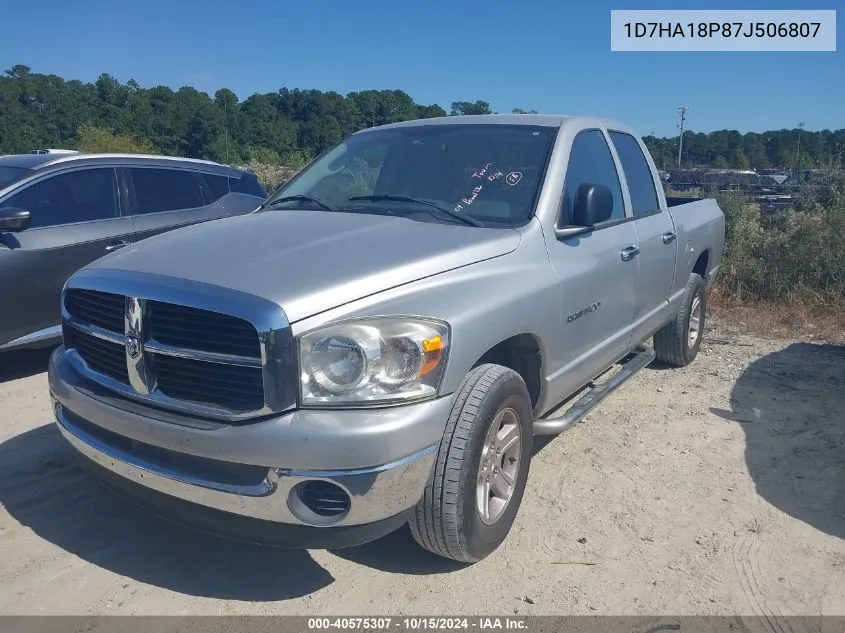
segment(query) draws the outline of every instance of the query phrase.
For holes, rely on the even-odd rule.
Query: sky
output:
[[[509,112],[515,107],[547,113],[603,116],[626,122],[643,135],[676,136],[679,105],[688,106],[686,129],[705,132],[721,129],[760,131],[795,128],[801,120],[807,130],[845,129],[845,43],[841,0],[783,0],[695,3],[686,0],[614,1],[509,0],[404,2],[397,0],[342,2],[338,0],[277,0],[230,2],[215,0],[147,0],[129,3],[43,0],[3,3],[4,30],[0,42],[0,71],[21,63],[38,72],[91,82],[105,72],[124,82],[134,78],[141,86],[166,85],[176,89],[187,84],[212,95],[221,87],[231,88],[241,99],[283,87],[347,92],[371,89],[401,89],[421,104],[439,104],[448,111],[452,101],[488,101],[494,111]],[[610,45],[610,9],[705,9],[840,9],[837,18],[837,52],[612,52]]]

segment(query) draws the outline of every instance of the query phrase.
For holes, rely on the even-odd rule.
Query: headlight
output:
[[[410,401],[425,398],[436,394],[445,369],[449,342],[449,326],[441,321],[416,318],[391,318],[383,317],[347,321],[306,333],[299,340],[299,351],[301,375],[301,405],[306,406],[369,406]]]

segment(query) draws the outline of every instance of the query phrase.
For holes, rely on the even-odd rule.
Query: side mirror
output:
[[[573,224],[591,228],[596,224],[606,221],[612,216],[613,208],[613,195],[608,187],[598,184],[583,183],[579,188],[576,195],[573,214]]]
[[[613,208],[613,195],[609,188],[599,184],[585,183],[579,186],[574,202],[572,224],[556,229],[556,238],[562,239],[591,232],[596,224],[606,221],[612,216]]]
[[[11,207],[0,208],[0,231],[6,231],[13,232],[25,230],[30,226],[31,218],[30,212],[21,208]]]

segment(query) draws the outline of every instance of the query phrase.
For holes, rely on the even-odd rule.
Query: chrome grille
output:
[[[65,345],[75,349],[91,369],[128,385],[129,379],[124,346],[117,342],[89,336],[74,328],[70,328],[65,331]]]
[[[157,380],[158,390],[170,397],[180,400],[210,403],[232,410],[253,410],[261,408],[263,401],[263,384],[261,368],[198,361],[179,357],[154,354],[151,359],[151,369]]]
[[[218,312],[169,302],[80,288],[67,288],[63,301],[65,346],[82,360],[88,372],[111,379],[107,383],[129,396],[152,401],[167,407],[191,411],[196,414],[232,418],[267,412],[264,383],[263,347],[256,327],[246,320]]]
[[[89,324],[103,328],[107,330],[122,334],[124,330],[125,297],[117,294],[98,292],[81,289],[74,289],[67,292],[65,300],[67,310],[76,318]]]
[[[150,338],[164,344],[189,348],[194,350],[256,358],[260,358],[260,347],[255,328],[244,320],[215,312],[168,303],[149,300],[147,304],[148,313],[146,317]]]

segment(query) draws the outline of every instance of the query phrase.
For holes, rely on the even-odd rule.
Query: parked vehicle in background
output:
[[[251,212],[263,202],[267,195],[254,174],[208,161],[156,156],[70,153],[56,150],[36,150],[29,154],[0,156],[0,351],[55,343],[61,339],[60,296],[63,285],[72,273],[102,256],[153,235],[184,226]]]
[[[78,154],[79,150],[61,149],[39,148],[41,149],[34,149],[29,153],[36,154],[58,154],[63,155],[74,154]]]
[[[525,492],[534,434],[559,434],[655,358],[678,367],[693,362],[701,345],[708,289],[719,269],[724,243],[724,217],[715,200],[667,201],[651,157],[637,133],[620,123],[595,118],[528,115],[480,115],[409,121],[357,132],[302,170],[255,213],[173,232],[104,258],[73,275],[63,294],[64,345],[51,354],[48,376],[58,428],[85,464],[114,488],[165,515],[207,531],[293,547],[343,547],[370,541],[408,522],[419,545],[444,557],[474,563],[494,551],[507,537]]]

